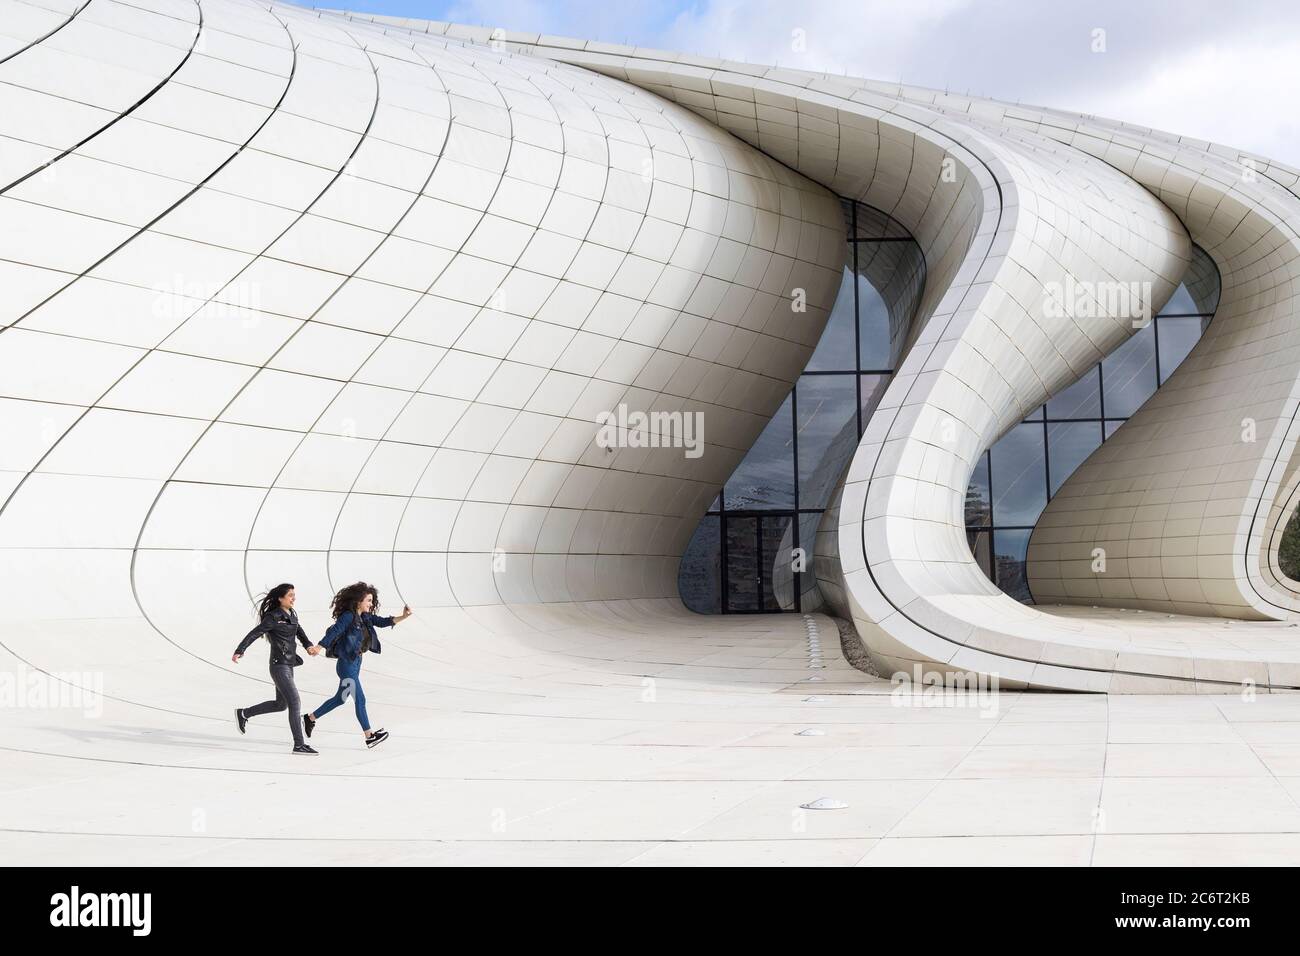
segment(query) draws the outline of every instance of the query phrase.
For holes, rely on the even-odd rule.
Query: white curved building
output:
[[[93,673],[115,720],[199,746],[239,698],[266,690],[260,670],[228,662],[257,593],[292,580],[308,630],[322,627],[329,595],[353,579],[375,583],[386,605],[417,609],[375,665],[371,694],[446,758],[478,745],[484,781],[529,762],[533,742],[598,743],[641,775],[666,756],[632,749],[701,730],[712,761],[749,759],[737,742],[810,720],[809,675],[846,696],[838,721],[866,720],[875,681],[840,658],[827,617],[693,615],[678,591],[702,586],[718,611],[826,608],[851,623],[875,671],[994,676],[1005,690],[1207,693],[1300,688],[1300,586],[1279,565],[1280,536],[1300,497],[1295,451],[1300,403],[1300,172],[1232,149],[1109,121],[893,85],[489,29],[223,0],[0,0],[0,565],[15,600],[1,646],[7,665],[69,687]],[[971,481],[988,449],[1064,394],[1181,295],[1200,296],[1194,347],[1124,425],[1098,411],[1096,443],[1055,473],[1022,535],[1024,604],[974,554],[1002,531],[970,523]],[[135,732],[53,731],[36,712],[13,713],[38,746],[18,758],[34,776],[65,771],[42,761],[127,760]],[[179,766],[157,827],[132,813],[129,832],[163,853],[202,785]],[[627,784],[616,770],[527,793],[523,818]],[[492,824],[464,771],[429,840]],[[561,808],[529,838],[570,840],[582,827]],[[58,831],[58,801],[23,818],[25,833]],[[680,818],[705,827],[694,788],[681,786]],[[307,699],[334,683],[310,667],[299,675]],[[745,464],[762,447],[765,462],[794,461],[780,477]],[[764,796],[728,783],[738,806]],[[867,361],[869,320],[884,358]],[[668,823],[636,839],[671,839]]]

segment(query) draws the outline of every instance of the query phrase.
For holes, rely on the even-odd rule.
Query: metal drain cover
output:
[[[848,803],[831,798],[823,797],[801,805],[801,809],[812,810],[825,810],[844,809],[849,807]]]

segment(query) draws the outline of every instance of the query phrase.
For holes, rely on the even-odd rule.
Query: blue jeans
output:
[[[360,661],[346,661],[339,659],[336,665],[336,673],[341,681],[335,694],[316,709],[312,714],[313,720],[318,719],[344,703],[350,695],[353,700],[357,719],[363,731],[370,731],[370,726],[365,704],[365,695],[359,678],[360,670]]]

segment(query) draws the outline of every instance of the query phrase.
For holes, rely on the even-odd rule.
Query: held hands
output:
[[[321,651],[321,646],[318,644],[307,648],[307,653],[311,656],[317,656]]]

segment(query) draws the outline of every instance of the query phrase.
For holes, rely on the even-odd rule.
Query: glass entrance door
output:
[[[803,570],[802,562],[796,560],[798,526],[793,512],[729,513],[724,516],[724,597],[727,612],[734,613],[799,610]]]

